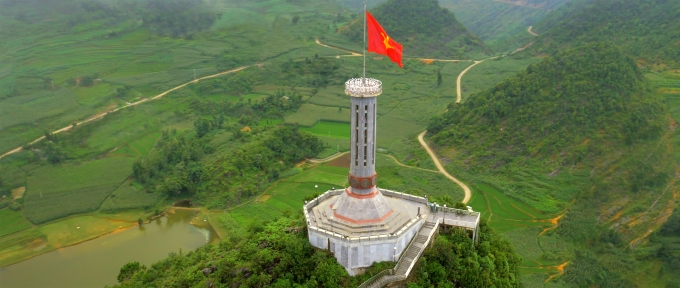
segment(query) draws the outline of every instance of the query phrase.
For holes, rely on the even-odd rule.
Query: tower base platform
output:
[[[377,221],[355,221],[346,217],[339,217],[333,207],[338,207],[343,198],[344,189],[338,190],[331,190],[305,204],[304,209],[310,243],[317,248],[331,251],[339,263],[353,276],[361,273],[363,269],[376,262],[389,261],[397,261],[410,242],[424,224],[430,212],[425,198],[388,190],[378,189],[393,212],[386,215]]]

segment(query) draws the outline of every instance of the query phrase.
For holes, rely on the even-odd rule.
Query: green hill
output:
[[[596,146],[606,141],[631,143],[638,139],[649,139],[658,136],[661,131],[660,116],[663,110],[659,104],[646,97],[646,83],[642,74],[637,68],[635,62],[612,45],[606,44],[596,44],[564,52],[560,52],[538,64],[530,66],[524,71],[489,90],[472,97],[465,104],[452,106],[448,113],[437,119],[428,127],[429,133],[437,134],[433,139],[439,143],[450,143],[456,146],[471,147],[491,153],[498,157],[481,157],[486,163],[494,165],[505,163],[520,156],[549,157],[570,150],[571,146],[593,137],[601,141],[592,141],[588,149],[601,150]],[[566,152],[564,159],[567,163],[579,163],[583,157],[578,154]]]
[[[667,1],[645,0],[636,1],[616,0],[593,0],[591,1],[575,1],[548,15],[540,22],[535,25],[534,30],[541,35],[532,48],[535,53],[553,53],[561,49],[578,46],[587,43],[597,41],[611,41],[622,47],[626,54],[633,56],[637,60],[642,60],[656,64],[678,65],[680,57],[680,1]]]
[[[430,57],[441,57],[452,58],[461,57],[466,53],[482,53],[486,51],[484,44],[479,38],[471,33],[461,24],[457,21],[455,16],[448,9],[442,8],[436,0],[426,0],[422,1],[410,0],[391,0],[381,4],[370,11],[390,35],[404,46],[404,54],[409,56]],[[347,25],[340,28],[339,33],[346,35],[354,42],[361,43],[363,35],[363,17],[360,16]]]
[[[526,4],[522,5],[506,1],[484,0],[440,0],[441,6],[454,11],[458,20],[473,33],[479,36],[493,51],[513,51],[531,41],[533,36],[527,32],[528,27],[533,25],[539,21],[551,11],[571,0],[545,0],[521,1]]]
[[[472,96],[464,104],[450,104],[448,112],[432,121],[427,130],[439,151],[448,161],[447,170],[473,184],[473,195],[483,200],[472,199],[472,206],[488,205],[493,213],[488,215],[491,227],[501,227],[525,261],[522,266],[537,266],[536,272],[566,263],[564,275],[550,281],[566,286],[631,287],[649,281],[662,284],[674,278],[668,274],[659,274],[659,259],[675,259],[672,250],[661,250],[661,245],[644,244],[651,232],[661,227],[677,204],[673,177],[678,159],[675,147],[678,140],[674,132],[676,124],[633,60],[612,44],[594,43],[556,53],[490,89]],[[526,287],[541,285],[547,279],[526,270],[522,280]],[[544,220],[524,217],[531,211],[545,213]],[[553,222],[556,226],[537,229],[531,226],[541,222]],[[512,200],[532,207],[519,210]]]

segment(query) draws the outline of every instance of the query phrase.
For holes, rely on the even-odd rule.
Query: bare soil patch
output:
[[[347,153],[335,159],[328,163],[328,165],[333,166],[347,168],[351,167],[350,166],[351,155],[348,153]]]
[[[20,188],[13,189],[11,193],[13,199],[16,200],[21,198],[26,190],[26,187],[18,187]]]

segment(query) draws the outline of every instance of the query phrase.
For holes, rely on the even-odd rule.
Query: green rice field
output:
[[[43,223],[73,214],[89,212],[97,210],[108,196],[120,186],[132,173],[132,164],[135,158],[127,157],[108,157],[101,160],[90,161],[79,164],[66,164],[59,166],[44,166],[32,171],[31,175],[27,177],[27,190],[24,197],[24,207],[26,219],[34,223]]]
[[[0,237],[33,227],[32,224],[25,219],[23,215],[22,211],[14,211],[8,208],[0,210]]]

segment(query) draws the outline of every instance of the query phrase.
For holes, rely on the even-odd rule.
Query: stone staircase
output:
[[[433,230],[437,229],[438,222],[426,222],[419,231],[407,248],[402,254],[395,267],[395,269],[390,271],[392,273],[384,273],[368,280],[358,287],[376,288],[383,287],[393,282],[400,281],[407,278],[415,264],[420,257],[425,247],[429,244],[430,236]]]

